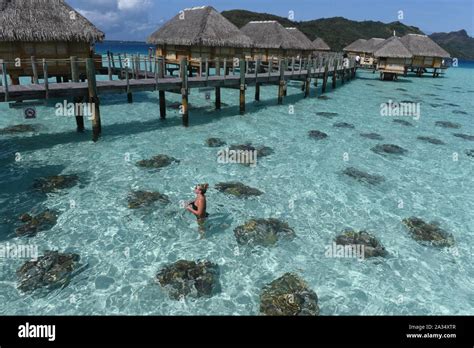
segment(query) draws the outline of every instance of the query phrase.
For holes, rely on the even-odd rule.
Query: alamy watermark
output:
[[[420,111],[420,103],[412,102],[394,102],[390,100],[386,103],[382,103],[380,106],[380,116],[388,116],[399,117],[404,116],[409,117],[413,117],[414,120],[419,120],[421,114]]]
[[[65,101],[62,103],[57,103],[55,106],[55,112],[56,116],[61,116],[65,117],[72,116],[81,116],[88,117],[90,121],[93,119],[95,106],[94,103],[73,103]]]
[[[37,245],[27,244],[17,244],[19,245],[7,243],[4,245],[0,245],[0,259],[21,259],[36,260],[39,254]]]
[[[360,261],[364,260],[365,256],[365,246],[361,244],[350,244],[344,245],[333,242],[332,244],[326,245],[325,250],[325,256],[329,258],[352,258],[356,259]]]
[[[257,164],[257,150],[233,150],[226,148],[218,151],[218,156],[217,160],[219,164],[246,164],[254,168]]]

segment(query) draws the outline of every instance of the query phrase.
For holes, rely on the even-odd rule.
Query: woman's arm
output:
[[[195,215],[198,216],[202,216],[204,209],[204,205],[202,201],[200,200],[194,203],[198,209],[197,210],[193,209],[191,205],[188,206],[187,209],[189,211]]]

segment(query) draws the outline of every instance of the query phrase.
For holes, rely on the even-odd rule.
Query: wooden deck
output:
[[[6,62],[1,63],[3,86],[0,86],[0,102],[20,102],[53,99],[72,100],[75,104],[89,103],[93,108],[92,119],[93,140],[97,141],[101,133],[100,96],[108,94],[126,94],[129,103],[133,103],[133,93],[138,92],[157,91],[159,99],[160,119],[166,119],[166,91],[181,94],[182,100],[180,111],[184,127],[189,125],[189,105],[188,100],[189,92],[194,88],[215,88],[215,110],[221,109],[221,88],[239,89],[240,114],[245,114],[246,86],[255,85],[255,100],[260,101],[260,87],[267,84],[278,85],[278,104],[282,104],[286,95],[287,81],[303,81],[302,88],[305,98],[310,97],[312,80],[322,79],[321,92],[325,94],[328,78],[332,78],[332,89],[336,88],[338,79],[343,83],[355,77],[355,61],[343,63],[343,59],[337,55],[324,59],[308,57],[296,59],[280,58],[275,66],[271,61],[267,66],[259,60],[251,62],[240,58],[238,66],[233,64],[230,67],[225,59],[222,66],[219,59],[211,62],[207,59],[200,62],[197,72],[184,57],[179,66],[179,76],[168,75],[167,63],[163,57],[155,57],[153,65],[149,58],[142,61],[134,57],[124,65],[120,59],[118,69],[112,58],[114,54],[108,53],[108,65],[96,70],[94,58],[85,59],[87,78],[79,77],[76,57],[70,57],[71,69],[70,78],[57,77],[58,83],[50,83],[47,68],[47,63],[43,58],[43,82],[39,83],[38,73],[32,77],[36,84],[24,85],[8,85]],[[76,120],[78,132],[84,131],[84,117],[81,110],[77,109]],[[107,72],[108,80],[97,81],[97,76]],[[211,76],[211,65],[215,73]],[[36,64],[33,58],[31,64]],[[74,82],[64,82],[70,80]]]
[[[46,88],[44,84],[19,85],[10,85],[8,88],[8,101],[21,101],[64,98],[83,97],[88,97],[88,82],[66,83],[51,83],[48,87],[48,98],[46,95]],[[141,71],[142,79],[129,79],[129,85],[131,92],[180,90],[182,86],[182,78],[168,76],[156,80],[148,72],[148,78],[143,78],[145,72]],[[188,77],[188,88],[217,87],[240,87],[240,75],[227,75],[225,76],[193,77]],[[126,80],[114,80],[112,81],[97,81],[97,91],[99,95],[127,93],[128,89]],[[273,73],[245,74],[245,85],[254,85],[257,83],[278,83],[280,80],[280,72]],[[306,70],[291,72],[285,71],[284,76],[285,80],[299,80],[303,81],[309,76],[312,78],[324,78],[324,68],[318,69],[312,69],[310,73]],[[5,96],[5,88],[0,85],[0,102],[6,101]],[[337,74],[342,74],[343,69],[339,69]]]

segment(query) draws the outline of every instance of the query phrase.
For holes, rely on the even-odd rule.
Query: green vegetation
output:
[[[391,36],[395,30],[398,36],[402,36],[408,33],[422,33],[418,28],[405,25],[399,22],[387,23],[371,21],[358,22],[339,17],[327,18],[308,21],[294,22],[286,18],[266,13],[259,13],[243,10],[232,10],[222,12],[223,15],[233,23],[240,28],[250,21],[276,20],[286,27],[296,27],[308,36],[309,39],[313,40],[317,37],[321,37],[333,50],[338,51],[352,42],[360,38],[369,39],[373,37],[387,38]]]
[[[446,33],[433,33],[430,37],[442,47],[449,52],[452,56],[457,58],[462,59],[474,60],[474,38],[468,36],[467,32],[464,30],[459,30],[461,31]]]
[[[340,17],[326,18],[308,21],[294,22],[287,18],[265,13],[259,13],[243,10],[232,10],[222,12],[223,15],[233,23],[240,28],[250,21],[276,20],[286,27],[296,27],[308,36],[309,39],[313,40],[317,37],[321,37],[334,51],[339,51],[352,42],[360,38],[369,39],[373,37],[386,38],[390,37],[395,30],[397,36],[403,36],[409,33],[424,34],[419,28],[412,26],[408,26],[400,22],[384,23],[377,21],[363,21],[359,22]],[[430,35],[431,38],[450,53],[454,57],[465,59],[474,59],[474,38],[469,37],[465,31],[461,31],[449,33],[437,33]]]

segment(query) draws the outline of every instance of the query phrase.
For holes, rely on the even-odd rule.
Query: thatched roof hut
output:
[[[365,50],[365,45],[367,41],[368,40],[362,39],[358,39],[342,49],[345,52],[363,52],[364,48]]]
[[[449,58],[450,54],[433,41],[432,39],[425,35],[415,34],[408,34],[401,38],[402,43],[412,52],[414,56],[418,56],[442,58]]]
[[[321,38],[316,38],[313,42],[313,46],[316,51],[330,51],[330,46]]]
[[[103,41],[105,35],[83,16],[72,8],[63,0],[0,0],[0,58],[10,62],[18,58],[23,62],[19,68],[12,64],[7,64],[7,70],[14,84],[18,84],[20,76],[32,76],[33,72],[31,61],[31,57],[48,60],[49,76],[54,76],[67,78],[71,76],[70,63],[64,61],[74,55],[80,59],[93,57],[93,43]],[[79,74],[85,72],[85,64],[81,63],[79,67]]]
[[[398,37],[394,36],[381,43],[374,52],[374,55],[377,60],[377,69],[380,73],[382,79],[389,80],[397,79],[397,75],[405,75],[413,57],[412,53],[408,50]]]
[[[276,21],[251,21],[241,28],[241,31],[252,39],[255,47],[265,49],[277,49],[290,50],[294,49],[296,50],[304,48],[304,45],[294,38],[281,24]]]
[[[223,16],[211,6],[201,6],[201,7],[186,8],[165,24],[148,38],[148,43],[158,45],[195,46],[218,47],[251,48],[252,40],[241,32],[238,28]]]
[[[360,53],[369,54],[373,54],[378,45],[379,45],[386,40],[385,39],[379,38],[372,38],[368,40],[363,39],[359,39],[355,41],[349,45],[344,48],[343,51],[348,52]]]
[[[372,38],[368,40],[363,39],[359,39],[342,49],[351,56],[359,56],[360,58],[359,65],[371,68],[375,67],[376,62],[375,58],[373,54],[376,49],[377,49],[379,45],[385,41],[385,39],[379,38]]]
[[[82,42],[93,43],[103,41],[105,35],[88,20],[62,0],[0,0],[0,42]]]
[[[310,52],[314,50],[314,46],[312,42],[306,35],[296,28],[294,27],[287,27],[286,29],[305,49],[305,50],[310,51]]]
[[[289,32],[295,29],[286,30],[278,21],[251,21],[241,28],[241,31],[252,39],[253,43],[252,57],[255,59],[261,59],[264,61],[280,57],[295,57],[310,54],[312,48],[309,48],[307,43],[302,42],[297,37]],[[295,35],[299,34],[294,30]],[[308,40],[310,44],[312,42]]]
[[[426,35],[414,34],[407,34],[399,40],[408,48],[413,55],[412,63],[411,65],[412,69],[416,71],[419,76],[426,72],[426,68],[434,68],[433,76],[437,76],[436,70],[440,68],[445,68],[444,59],[450,57],[450,54],[438,45]]]
[[[161,55],[165,57],[168,62],[179,62],[181,58],[186,57],[191,60],[206,58],[232,58],[236,56],[244,56],[247,50],[249,53],[252,46],[252,40],[244,34],[233,24],[211,6],[203,6],[185,9],[170,20],[148,38],[148,43],[157,45],[157,55]]]
[[[377,49],[374,52],[374,56],[378,58],[395,58],[408,59],[413,57],[413,54],[409,51],[398,37],[394,36],[386,40],[381,44],[379,44]]]
[[[373,55],[373,54],[378,47],[383,43],[384,43],[385,39],[381,38],[372,38],[368,40],[363,44],[363,51],[364,53]]]

